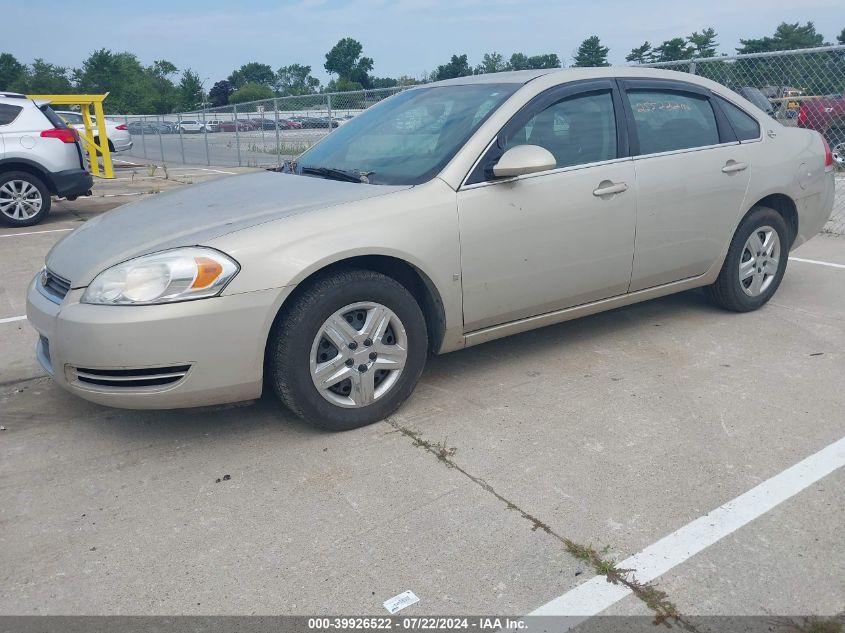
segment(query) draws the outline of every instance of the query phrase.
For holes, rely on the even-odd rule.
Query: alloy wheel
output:
[[[11,180],[0,186],[0,213],[14,220],[28,220],[36,216],[41,210],[43,203],[41,192],[30,182],[23,180]]]
[[[373,302],[359,302],[345,306],[330,316],[319,329],[312,345],[310,359],[310,370],[313,384],[323,398],[335,405],[346,408],[359,408],[368,406],[388,393],[396,384],[406,363],[408,346],[407,337],[404,325],[395,313],[384,305]]]
[[[771,226],[764,226],[754,230],[746,242],[740,257],[739,270],[739,282],[742,289],[748,296],[755,297],[759,296],[767,290],[773,282],[778,271],[781,252],[779,235]]]

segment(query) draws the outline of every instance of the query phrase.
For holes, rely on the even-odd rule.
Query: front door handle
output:
[[[599,187],[593,191],[593,195],[599,197],[625,192],[628,188],[627,183],[614,183],[610,181],[602,181],[599,185]]]
[[[746,162],[737,162],[730,160],[724,166],[721,171],[724,173],[733,173],[742,171],[746,169],[750,165]]]

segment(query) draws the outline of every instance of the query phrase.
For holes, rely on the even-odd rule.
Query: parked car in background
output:
[[[154,124],[158,127],[160,134],[174,134],[178,133],[178,126],[177,122],[167,121],[158,121]]]
[[[127,125],[127,129],[131,135],[155,135],[160,133],[160,128],[155,122],[141,121],[130,121]]]
[[[254,124],[254,129],[263,130],[277,130],[277,125],[275,119],[259,118],[257,119],[253,119],[249,120]],[[278,129],[282,129],[280,125]]]
[[[186,134],[195,133],[200,133],[204,131],[203,124],[197,120],[188,119],[186,120],[182,120],[177,123],[177,128],[181,130],[181,132]]]
[[[328,117],[316,117],[298,116],[291,119],[301,124],[301,127],[306,129],[335,128],[339,126],[338,120],[334,119],[331,120],[331,125]]]
[[[129,151],[132,147],[133,143],[127,124],[106,118],[105,120],[106,134],[109,150],[112,152]],[[56,113],[68,124],[77,130],[82,137],[85,133],[83,116],[80,112],[65,111],[56,111]],[[99,131],[96,125],[96,121],[92,120],[92,131],[95,143],[99,143]]]
[[[90,194],[93,180],[87,169],[77,130],[72,128],[50,108],[47,102],[35,101],[17,93],[0,92],[0,224],[15,227],[31,226],[44,220],[51,208],[51,195],[73,200],[78,196]]]
[[[64,237],[47,255],[46,266],[28,288],[27,317],[40,336],[35,355],[59,386],[100,404],[132,408],[173,408],[255,399],[271,387],[292,412],[323,428],[346,431],[390,416],[412,394],[428,356],[701,286],[716,305],[738,313],[758,309],[773,297],[786,271],[789,251],[821,231],[833,208],[834,180],[831,152],[819,133],[779,124],[733,91],[702,77],[639,66],[510,72],[463,77],[412,88],[381,101],[304,152],[284,173],[253,173],[175,191],[114,210]],[[765,347],[771,338],[751,327],[746,331]],[[488,368],[473,367],[478,379]]]
[[[298,121],[288,118],[284,118],[279,120],[280,129],[284,129],[288,130],[293,129],[302,129],[302,123]]]
[[[207,119],[205,122],[205,127],[208,132],[217,132],[221,131],[220,127],[225,121],[218,119]]]
[[[250,127],[246,122],[239,120],[235,121],[231,120],[229,121],[221,121],[218,126],[219,131],[224,132],[244,131],[248,131]]]
[[[839,167],[845,169],[845,95],[835,95],[817,99],[805,99],[801,106],[797,120],[797,126],[804,128],[818,131],[826,138],[831,147],[834,160]]]

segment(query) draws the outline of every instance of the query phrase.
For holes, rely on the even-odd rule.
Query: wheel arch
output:
[[[40,179],[47,187],[50,193],[56,195],[56,187],[54,182],[49,173],[42,168],[35,162],[24,159],[13,158],[15,159],[6,159],[0,160],[0,174],[6,173],[12,171],[19,171],[28,173]]]
[[[322,265],[313,270],[306,271],[301,279],[297,279],[295,289],[287,296],[277,312],[265,343],[265,348],[278,324],[282,322],[287,309],[304,290],[320,279],[338,272],[352,270],[368,270],[380,273],[393,279],[405,287],[418,303],[425,319],[429,342],[429,352],[436,353],[440,349],[446,330],[445,308],[441,294],[428,274],[407,260],[393,255],[377,254],[365,254],[348,256]]]
[[[752,204],[740,220],[736,227],[741,225],[743,220],[757,207],[761,206],[770,208],[778,212],[783,218],[790,231],[790,248],[798,235],[799,223],[799,218],[795,201],[788,195],[781,193],[772,193],[761,198]]]

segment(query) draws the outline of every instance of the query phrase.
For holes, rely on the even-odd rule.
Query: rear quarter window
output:
[[[18,116],[22,110],[22,107],[5,104],[0,104],[0,126],[7,125],[13,122]]]
[[[757,140],[760,136],[760,127],[758,121],[734,104],[721,97],[717,97],[719,104],[724,112],[739,141]]]
[[[64,120],[58,115],[47,105],[44,105],[39,108],[41,111],[54,127],[60,129],[68,127]]]

